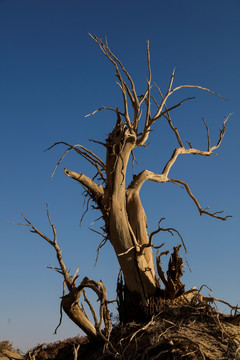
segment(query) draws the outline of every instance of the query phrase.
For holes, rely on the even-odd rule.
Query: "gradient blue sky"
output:
[[[87,229],[98,214],[91,211],[87,214],[83,227],[79,227],[83,200],[80,186],[64,176],[62,166],[91,175],[88,163],[71,153],[58,169],[51,184],[50,174],[65,148],[59,147],[50,152],[42,151],[55,142],[61,140],[82,144],[103,155],[101,147],[88,142],[89,138],[104,140],[114,124],[115,118],[112,113],[101,112],[88,119],[83,116],[103,105],[117,107],[123,104],[115,79],[114,70],[88,35],[89,32],[108,37],[109,44],[125,65],[135,80],[140,95],[146,87],[147,66],[146,59],[146,41],[150,39],[152,78],[165,91],[173,68],[177,68],[175,84],[198,84],[212,89],[230,99],[226,101],[197,90],[186,90],[171,99],[169,105],[185,97],[197,96],[196,100],[186,103],[171,115],[184,140],[192,141],[193,146],[206,149],[207,143],[205,128],[201,120],[203,115],[209,125],[212,143],[217,141],[223,118],[230,112],[234,112],[227,125],[227,132],[217,157],[205,158],[193,156],[179,158],[171,172],[171,176],[187,181],[203,207],[210,205],[213,210],[224,210],[234,218],[224,222],[205,216],[200,217],[195,206],[184,190],[170,184],[146,184],[142,190],[142,198],[148,217],[149,231],[153,231],[161,217],[166,217],[165,226],[174,227],[180,231],[188,248],[188,259],[192,272],[186,268],[184,279],[187,288],[206,284],[213,289],[213,295],[236,305],[240,300],[239,271],[240,235],[239,146],[240,129],[239,108],[240,53],[240,1],[207,0],[133,1],[121,1],[27,0],[0,0],[0,114],[1,174],[0,261],[1,286],[0,307],[0,340],[7,339],[23,350],[42,342],[49,342],[80,334],[80,330],[65,316],[57,335],[52,335],[59,319],[59,309],[62,284],[61,276],[45,267],[56,264],[55,255],[47,243],[29,232],[27,228],[9,224],[9,222],[22,222],[20,210],[44,232],[51,235],[44,206],[48,200],[52,220],[56,226],[66,265],[73,271],[79,266],[81,279],[84,275],[97,280],[102,279],[108,288],[109,300],[114,298],[118,266],[109,243],[102,249],[97,266],[93,268],[97,247],[101,239]],[[168,159],[176,143],[164,120],[156,124],[148,149],[136,151],[138,162],[136,173],[145,168],[159,173]],[[170,248],[179,241],[164,234],[157,239],[167,241],[166,248]]]

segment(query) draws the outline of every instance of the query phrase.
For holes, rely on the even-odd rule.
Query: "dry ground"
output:
[[[24,356],[24,360],[50,360],[54,359],[63,360],[74,360],[74,347],[78,352],[78,360],[85,360],[117,359],[126,360],[176,360],[180,359],[189,360],[236,360],[240,359],[240,326],[239,315],[225,315],[218,312],[212,306],[205,302],[179,304],[165,301],[162,305],[161,309],[158,314],[154,315],[150,322],[141,324],[131,323],[126,326],[122,326],[118,325],[113,328],[109,343],[107,344],[101,341],[93,343],[89,342],[86,337],[76,337],[60,342],[49,344],[45,344],[37,346]],[[17,357],[4,357],[2,352],[0,360],[13,359]]]

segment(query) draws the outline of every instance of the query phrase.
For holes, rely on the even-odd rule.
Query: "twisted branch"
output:
[[[222,213],[225,211],[219,211],[212,213],[208,211],[209,207],[202,209],[197,199],[193,194],[190,189],[189,185],[184,181],[176,179],[168,179],[168,182],[170,182],[183,185],[185,188],[187,192],[192,199],[196,205],[199,211],[200,215],[205,214],[209,215],[210,216],[224,221],[228,218],[232,216],[228,215],[224,217],[217,215]]]
[[[80,285],[76,288],[76,280],[78,276],[79,267],[75,272],[74,276],[70,276],[62,259],[62,253],[57,241],[57,236],[56,229],[51,220],[47,204],[47,216],[53,232],[53,241],[39,230],[27,219],[22,212],[22,215],[26,223],[21,223],[17,225],[29,226],[32,229],[30,231],[40,236],[52,246],[54,247],[60,268],[54,267],[47,267],[56,271],[62,275],[69,291],[67,295],[63,294],[61,304],[61,316],[59,325],[60,327],[62,316],[62,308],[73,321],[90,337],[102,336],[101,329],[103,322],[104,322],[108,335],[111,331],[111,327],[110,314],[108,308],[108,302],[106,296],[106,289],[103,283],[84,278]],[[99,318],[99,322],[98,320],[92,306],[86,296],[86,294],[84,294],[85,299],[93,315],[95,323],[95,328],[93,325],[83,312],[79,305],[79,299],[85,287],[92,289],[97,295],[100,301]]]
[[[165,243],[160,244],[162,245],[157,246],[152,243],[153,239],[153,236],[160,232],[160,231],[164,231],[169,232],[173,237],[174,233],[174,232],[178,235],[181,241],[185,251],[185,253],[187,253],[187,249],[184,242],[182,237],[180,233],[176,229],[172,228],[162,228],[161,226],[161,222],[166,219],[165,218],[161,218],[158,223],[158,229],[152,232],[149,237],[149,242],[145,244],[141,245],[141,250],[142,252],[144,248],[148,247],[152,247],[156,249],[158,249],[165,245]]]

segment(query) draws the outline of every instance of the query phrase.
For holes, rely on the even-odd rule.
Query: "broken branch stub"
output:
[[[179,253],[181,247],[181,243],[173,248],[173,252],[170,257],[168,265],[167,276],[165,274],[162,268],[161,259],[161,255],[167,255],[170,251],[164,251],[159,254],[159,252],[157,252],[156,260],[157,264],[157,268],[158,274],[163,283],[165,288],[164,291],[164,299],[174,299],[178,297],[184,293],[184,286],[181,281],[181,278],[183,274],[183,261]]]

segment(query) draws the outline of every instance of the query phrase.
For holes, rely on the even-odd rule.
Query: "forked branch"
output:
[[[89,163],[95,167],[102,178],[103,178],[103,176],[102,171],[106,169],[105,163],[96,155],[90,150],[79,144],[73,145],[70,144],[66,142],[60,141],[62,142],[57,142],[52,145],[44,151],[49,151],[56,146],[62,144],[68,147],[59,160],[52,173],[51,178],[52,179],[54,174],[56,170],[63,160],[70,150],[74,150],[76,152],[81,156],[86,159]]]
[[[178,156],[178,155],[195,154],[193,155],[209,156],[213,154],[214,154],[213,150],[216,150],[220,146],[226,131],[226,123],[229,118],[231,114],[228,115],[228,116],[224,118],[222,130],[221,128],[220,131],[219,139],[216,145],[210,147],[210,143],[208,127],[204,119],[204,122],[206,126],[207,130],[208,142],[208,148],[206,151],[193,148],[191,145],[189,149],[184,148],[183,146],[175,149],[170,159],[165,166],[162,175],[164,175],[167,177],[171,168],[175,162]]]
[[[64,280],[70,292],[73,288],[73,281],[69,274],[69,270],[68,272],[62,258],[62,253],[60,248],[57,242],[57,236],[56,229],[51,220],[48,208],[48,203],[47,206],[47,216],[52,229],[54,239],[52,240],[47,236],[45,235],[39,230],[27,219],[23,213],[22,214],[23,217],[26,222],[25,224],[17,224],[29,227],[33,230],[29,230],[32,232],[38,235],[46,241],[52,246],[54,247],[60,268],[58,271],[59,272],[63,275]]]
[[[194,98],[189,98],[184,100],[179,103],[168,109],[167,110],[166,103],[168,99],[174,92],[184,88],[196,88],[213,94],[225,100],[226,100],[224,97],[209,89],[201,86],[195,85],[182,85],[172,89],[174,78],[176,73],[175,69],[174,69],[170,79],[169,85],[166,94],[163,96],[162,92],[161,92],[159,87],[157,85],[157,88],[162,100],[160,104],[160,106],[157,102],[156,99],[152,97],[157,107],[157,110],[155,114],[151,118],[148,122],[145,122],[145,126],[140,138],[139,138],[137,142],[137,146],[141,146],[145,143],[148,138],[149,134],[149,132],[152,126],[156,121],[157,120],[163,116],[166,117],[166,113],[168,121],[170,118],[169,113],[172,110],[180,106],[184,101],[189,100]],[[170,120],[169,123],[171,127],[174,131],[177,137],[178,142],[182,147],[182,143],[179,135],[175,129],[172,125]],[[149,91],[150,93],[150,88]]]
[[[149,241],[147,244],[143,244],[141,247],[141,252],[144,248],[148,247],[152,247],[156,249],[158,249],[165,245],[165,243],[160,244],[162,245],[157,246],[152,243],[153,239],[153,236],[162,231],[168,232],[173,236],[175,232],[179,237],[181,241],[185,251],[185,253],[187,253],[187,249],[184,242],[182,237],[180,233],[176,229],[172,228],[165,228],[161,227],[161,222],[166,219],[162,217],[158,223],[158,228],[149,235]]]
[[[200,215],[205,214],[223,220],[225,220],[230,217],[229,215],[224,217],[219,215],[224,211],[218,211],[213,213],[207,210],[210,208],[202,209],[197,199],[191,191],[189,186],[186,182],[181,180],[168,178],[169,173],[172,167],[176,161],[179,155],[194,154],[194,155],[209,156],[214,154],[214,150],[216,150],[221,144],[226,131],[226,123],[229,118],[231,114],[224,118],[223,125],[220,131],[218,142],[214,146],[210,147],[210,138],[208,126],[204,118],[203,120],[207,131],[208,146],[206,150],[201,150],[193,148],[190,142],[190,148],[187,149],[184,147],[177,129],[174,126],[171,119],[167,107],[165,111],[169,124],[176,136],[180,147],[174,149],[171,157],[166,164],[161,174],[159,174],[146,170],[143,171],[136,176],[129,186],[129,188],[139,191],[144,183],[148,180],[160,183],[172,182],[185,188],[190,196],[193,200],[197,207],[200,213]],[[161,92],[159,88],[160,95]]]
[[[96,42],[103,53],[112,63],[114,66],[116,71],[116,75],[119,81],[118,85],[120,88],[122,93],[124,104],[124,113],[123,115],[125,119],[127,125],[130,131],[133,129],[129,114],[127,97],[129,97],[134,110],[135,114],[138,114],[140,108],[138,98],[135,90],[135,86],[133,81],[131,77],[127,71],[124,67],[122,63],[112,52],[109,47],[106,38],[105,43],[99,38],[95,35],[89,34],[92,39]],[[127,78],[130,83],[131,89],[124,80],[120,71],[121,68],[122,72],[127,76]],[[120,70],[119,68],[120,65]]]
[[[110,313],[108,309],[107,293],[106,288],[102,282],[102,281],[98,282],[93,280],[89,280],[86,276],[82,281],[80,285],[78,287],[78,291],[80,292],[87,287],[91,289],[96,293],[98,297],[98,301],[100,301],[100,305],[99,312],[100,318],[98,322],[94,309],[93,311],[93,308],[91,304],[89,307],[94,317],[95,325],[96,330],[100,333],[103,322],[105,323],[105,326],[108,331],[111,331],[111,326]],[[87,302],[89,306],[89,304],[89,299]]]
[[[103,283],[84,278],[80,285],[76,288],[76,280],[78,276],[79,267],[75,272],[74,276],[70,276],[62,259],[62,253],[57,241],[57,236],[56,229],[51,220],[47,205],[47,216],[53,232],[53,241],[39,230],[27,219],[23,213],[21,213],[26,223],[18,224],[32,228],[30,231],[38,235],[54,247],[60,268],[50,266],[49,268],[53,269],[62,275],[64,279],[64,283],[67,285],[69,292],[67,295],[63,294],[61,305],[61,313],[62,311],[62,307],[67,314],[89,337],[93,337],[100,336],[104,338],[101,329],[104,321],[107,334],[110,334],[111,330],[111,326],[110,313],[108,309],[108,305],[106,289]],[[94,317],[95,327],[90,321],[79,306],[79,298],[86,287],[92,289],[97,295],[100,302],[99,313],[99,320],[98,320],[90,302],[84,294],[85,299]],[[58,328],[60,326],[62,317],[61,317]]]
[[[226,218],[232,217],[229,215],[223,217],[218,214],[221,214],[225,211],[219,211],[212,213],[209,211],[209,207],[202,209],[202,208],[196,197],[193,194],[188,184],[184,181],[177,179],[168,179],[168,183],[169,182],[182,185],[186,190],[189,195],[192,199],[196,205],[199,211],[200,215],[205,214],[209,215],[210,216],[224,221],[228,219]]]
[[[93,163],[97,163],[98,165],[104,169],[106,168],[105,164],[101,159],[100,157],[95,154],[90,150],[86,148],[82,145],[78,144],[74,145],[72,145],[66,142],[62,141],[55,143],[45,150],[45,151],[49,151],[54,147],[58,145],[62,144],[70,148],[69,149],[69,150],[72,149],[89,161]]]

